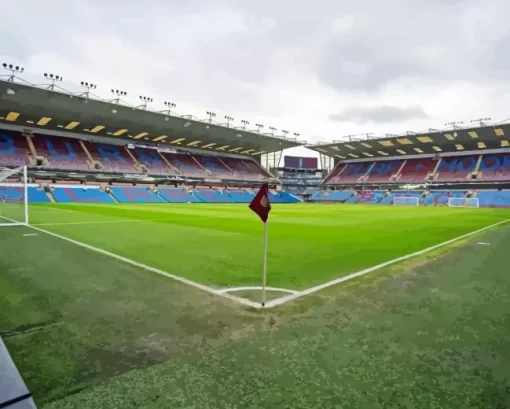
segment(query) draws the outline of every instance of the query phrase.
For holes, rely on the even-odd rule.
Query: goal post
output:
[[[396,206],[419,206],[419,202],[420,198],[416,196],[395,196],[393,200],[393,205]]]
[[[477,198],[454,197],[453,197],[448,198],[448,207],[467,207],[474,208],[472,207],[478,208],[479,206],[479,199]]]
[[[0,168],[0,227],[13,226],[24,226],[28,225],[28,195],[27,172],[26,166],[13,169]]]

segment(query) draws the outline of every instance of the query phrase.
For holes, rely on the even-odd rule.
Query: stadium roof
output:
[[[27,82],[12,81],[12,76],[10,81],[0,80],[0,123],[30,127],[36,133],[38,128],[43,129],[122,139],[129,143],[135,141],[145,144],[154,143],[178,149],[194,148],[236,154],[255,156],[303,145],[294,138],[260,133],[248,130],[244,127],[229,127],[208,120],[204,121],[188,115],[178,116],[167,111],[158,112],[148,109],[146,104],[137,107],[129,105],[118,99],[109,101],[97,98],[87,92],[72,93],[52,85],[43,88]]]
[[[447,129],[443,130],[429,130],[429,132],[419,133],[408,132],[404,135],[389,135],[375,138],[370,136],[362,138],[351,137],[346,141],[335,141],[331,143],[319,144],[307,147],[322,154],[341,159],[358,159],[365,158],[429,154],[440,154],[467,151],[482,151],[486,149],[497,149],[510,148],[510,122],[489,125],[482,122],[480,126],[476,127]]]

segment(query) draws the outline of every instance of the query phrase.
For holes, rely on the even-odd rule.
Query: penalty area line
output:
[[[155,273],[196,288],[208,293],[222,297],[256,309],[262,308],[260,304],[231,294],[218,292],[218,290],[185,278],[167,272],[159,269],[127,258],[87,244],[40,228],[32,225],[24,225],[27,227],[73,244],[101,254],[151,272]]]
[[[324,289],[369,273],[402,261],[424,254],[455,242],[485,231],[510,221],[510,219],[502,221],[477,230],[438,244],[388,261],[346,276],[315,286],[294,294],[290,294],[270,301],[266,303],[265,308],[270,308],[285,304],[290,301],[297,299]]]

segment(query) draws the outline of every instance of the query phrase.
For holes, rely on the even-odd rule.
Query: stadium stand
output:
[[[374,162],[371,166],[364,181],[369,183],[390,182],[392,177],[396,176],[402,165],[405,162],[401,160],[392,160],[388,161],[382,161]]]
[[[439,181],[458,181],[456,182],[465,181],[471,178],[471,173],[475,171],[479,157],[480,156],[470,155],[468,156],[443,157],[438,166],[434,180]]]
[[[486,181],[499,181],[510,180],[510,154],[491,154],[489,155],[484,155],[480,163],[479,172],[479,179]]]
[[[29,148],[27,140],[21,134],[17,133],[0,130],[0,166],[13,167],[27,166],[31,164],[29,160]]]
[[[406,160],[399,174],[396,179],[400,182],[413,183],[422,183],[428,180],[432,174],[437,164],[437,160],[432,158],[424,158],[422,159],[410,159]]]
[[[163,198],[156,193],[147,188],[139,187],[122,187],[111,187],[110,189],[112,194],[118,202],[125,203],[161,203],[166,202]]]
[[[201,201],[191,193],[191,192],[184,188],[160,188],[159,193],[167,202],[174,203],[194,203]]]
[[[53,190],[52,195],[57,203],[112,203],[116,201],[107,193],[97,187],[89,187],[85,188],[79,187],[55,187]]]
[[[359,183],[363,182],[363,178],[371,168],[374,162],[358,162],[354,163],[350,163],[344,166],[340,166],[338,170],[335,174],[330,177],[328,177],[327,182],[332,182],[350,184]]]
[[[174,174],[180,173],[176,169],[171,167],[171,165],[164,162],[164,159],[157,150],[151,149],[136,148],[132,150],[132,152],[135,158],[142,167],[145,167],[146,173],[157,175]]]
[[[91,168],[84,150],[79,140],[68,138],[60,138],[43,135],[35,135],[32,139],[36,157],[42,157],[42,166],[56,169],[69,170],[90,170]]]
[[[84,142],[85,151],[90,154],[92,160],[102,165],[102,169],[109,171],[121,173],[137,173],[140,171],[135,168],[135,164],[133,160],[129,155],[124,147],[104,144],[98,144],[90,142]]]

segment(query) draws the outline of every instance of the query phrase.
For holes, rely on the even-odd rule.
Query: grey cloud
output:
[[[458,0],[446,2],[424,0],[406,3],[406,8],[398,7],[394,0],[374,4],[369,13],[357,10],[351,11],[355,22],[351,31],[328,37],[322,47],[316,66],[317,77],[325,84],[341,92],[352,91],[376,92],[389,85],[407,79],[418,81],[431,80],[438,82],[465,81],[489,81],[493,76],[510,83],[510,71],[501,68],[510,63],[508,53],[502,51],[508,44],[506,40],[510,35],[510,31],[503,18],[509,12],[510,6],[502,0],[491,3],[491,7],[477,0]]]
[[[337,122],[352,122],[362,124],[373,124],[399,122],[410,120],[423,119],[430,117],[421,106],[412,106],[403,108],[396,106],[376,106],[374,107],[354,107],[348,108],[339,113],[330,115],[329,120]]]

